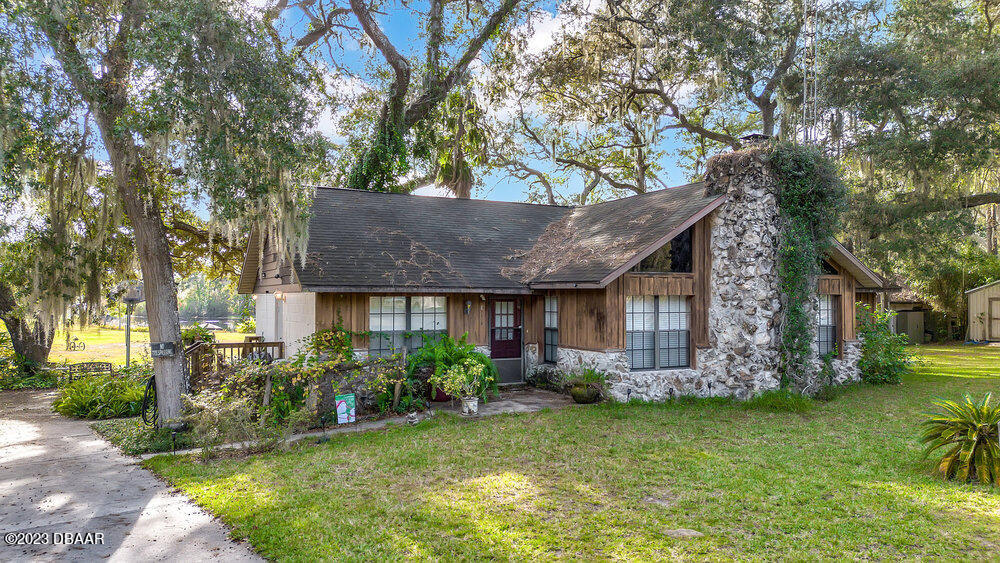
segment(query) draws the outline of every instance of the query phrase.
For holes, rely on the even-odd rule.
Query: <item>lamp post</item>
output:
[[[125,337],[126,351],[126,367],[130,366],[130,352],[131,350],[130,335],[131,315],[136,305],[144,300],[143,284],[141,282],[128,288],[123,297],[123,301],[126,305],[126,333]]]

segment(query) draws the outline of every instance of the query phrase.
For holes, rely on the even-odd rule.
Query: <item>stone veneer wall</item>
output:
[[[589,366],[609,374],[611,397],[621,401],[633,399],[660,401],[679,395],[748,397],[779,386],[780,328],[783,307],[778,276],[778,245],[781,223],[777,201],[777,184],[758,148],[716,157],[710,162],[706,178],[708,192],[716,194],[728,193],[729,199],[708,217],[712,238],[711,302],[708,315],[710,347],[696,350],[695,368],[630,372],[626,355],[622,350],[593,351],[559,348],[557,370],[570,373]],[[858,380],[857,362],[860,355],[859,343],[847,343],[842,358],[833,361],[835,383]],[[825,383],[818,380],[822,363],[814,349],[815,378],[804,385],[804,391],[813,392]],[[546,369],[538,364],[537,345],[526,356],[529,369]]]

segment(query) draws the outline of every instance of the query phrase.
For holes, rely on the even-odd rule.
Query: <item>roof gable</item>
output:
[[[700,182],[593,205],[575,208],[560,220],[550,225],[524,257],[520,266],[504,273],[527,282],[533,287],[547,287],[570,283],[579,286],[602,287],[672,239],[716,208],[725,200],[725,196],[710,196],[705,193],[705,184]]]

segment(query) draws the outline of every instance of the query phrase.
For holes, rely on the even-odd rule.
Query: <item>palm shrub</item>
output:
[[[990,483],[1000,486],[1000,430],[1000,403],[991,405],[991,394],[987,393],[977,404],[968,394],[960,401],[941,400],[933,403],[942,411],[932,415],[923,423],[924,431],[920,441],[925,445],[925,458],[942,448],[945,452],[937,467],[938,471],[949,479],[957,479],[965,482],[978,480],[982,484]]]
[[[901,382],[902,375],[908,372],[914,360],[906,347],[908,341],[906,336],[893,334],[889,327],[893,312],[879,308],[874,310],[866,305],[860,305],[860,320],[859,335],[862,340],[862,348],[858,366],[863,381],[874,384],[897,384]]]

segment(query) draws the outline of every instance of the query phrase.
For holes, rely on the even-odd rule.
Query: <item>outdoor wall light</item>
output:
[[[472,301],[467,299],[464,303],[464,311],[465,315],[469,315],[471,313],[472,307]]]
[[[274,295],[275,299],[281,301],[285,301],[285,294],[281,291],[276,291]]]

